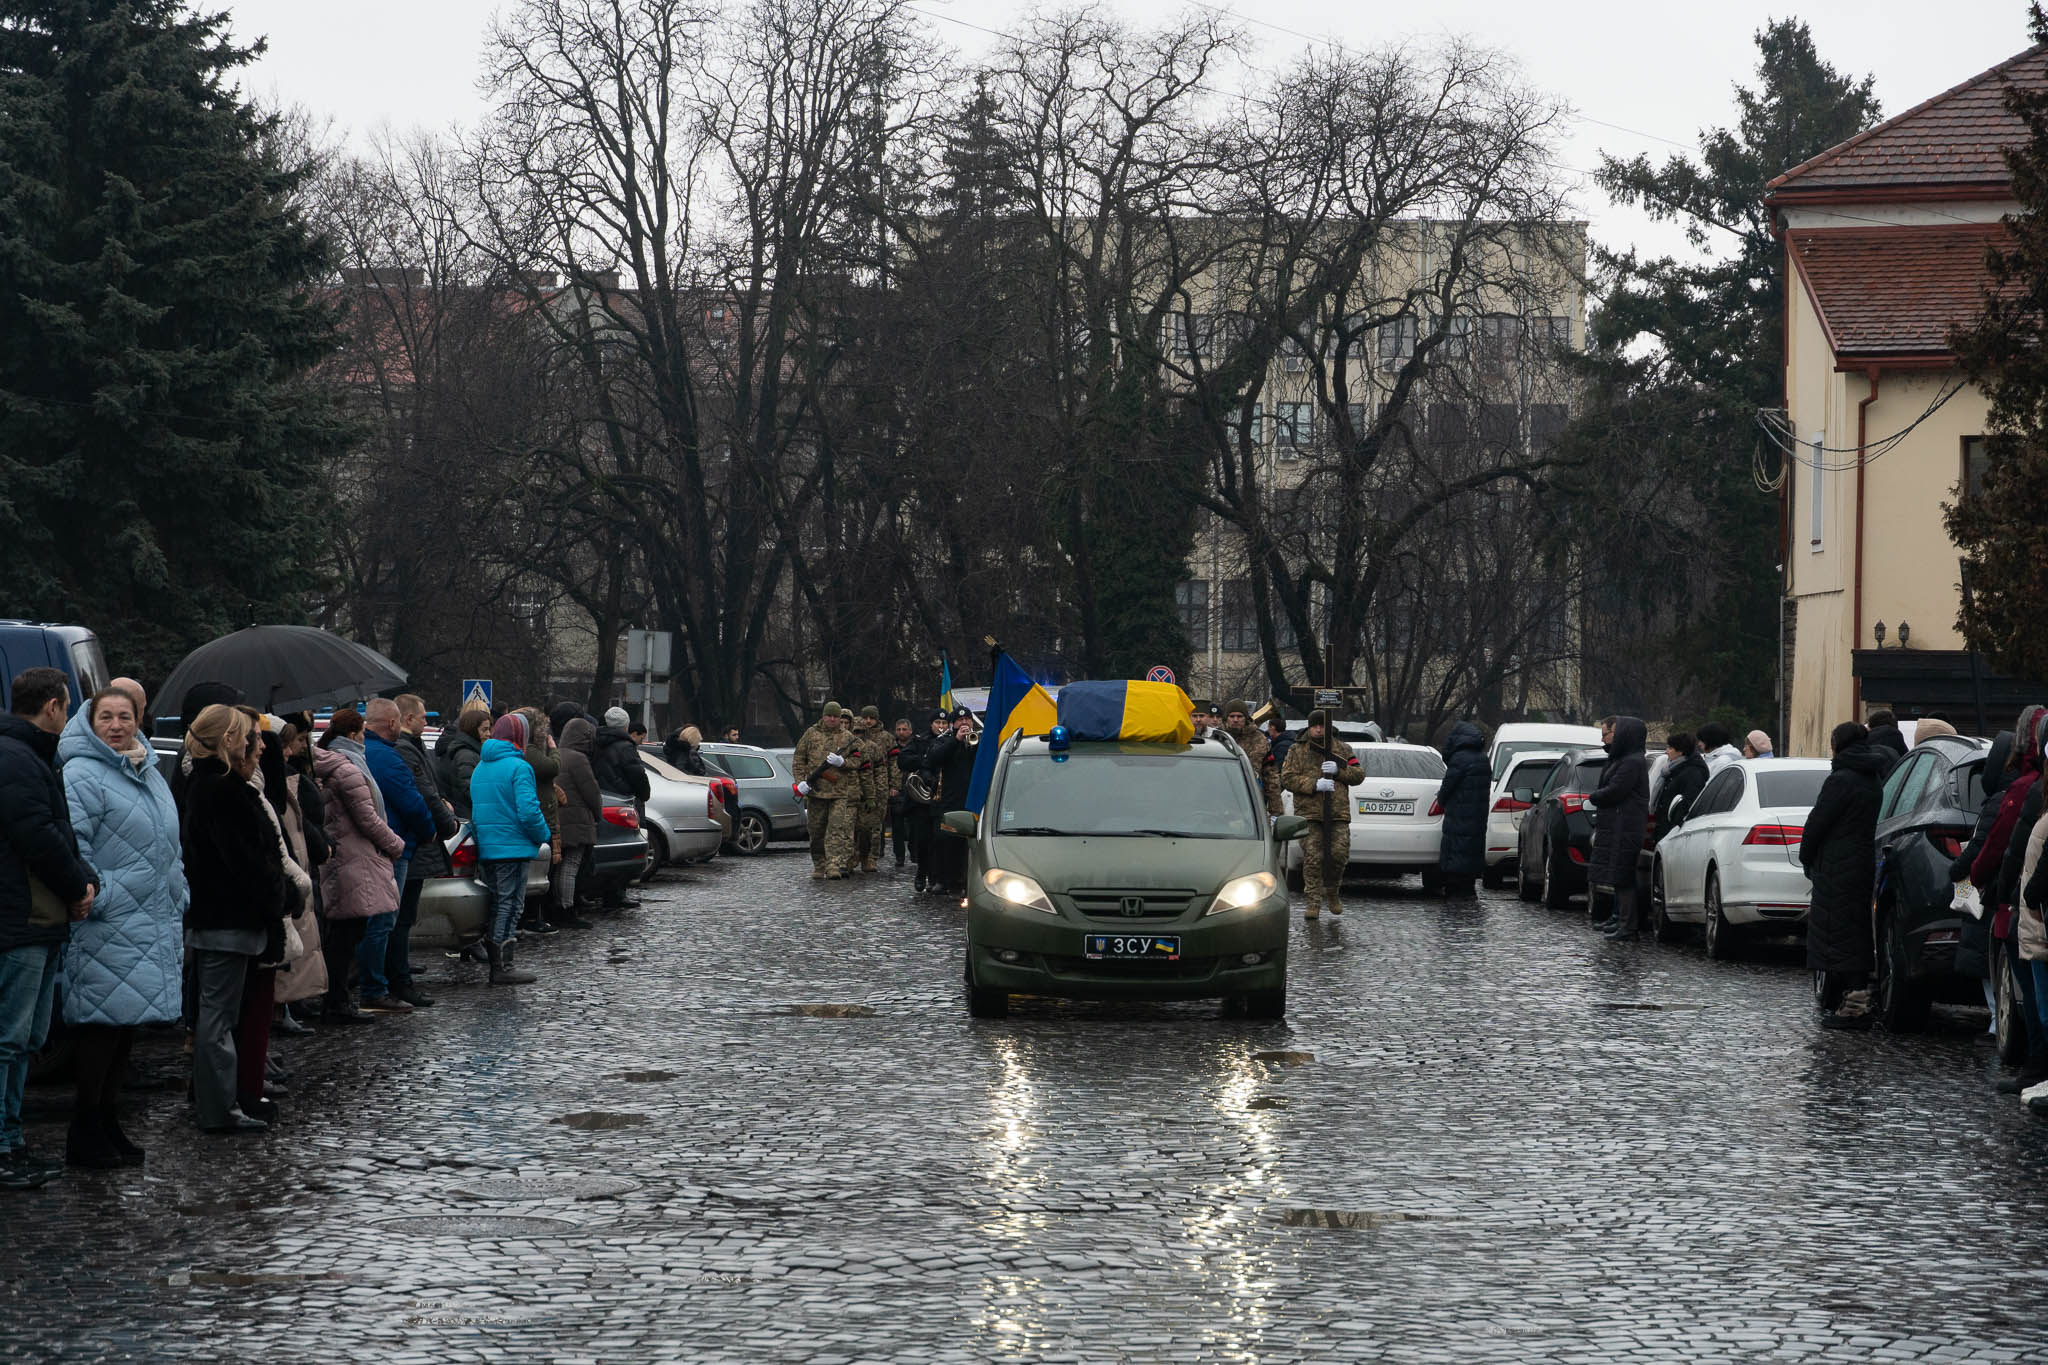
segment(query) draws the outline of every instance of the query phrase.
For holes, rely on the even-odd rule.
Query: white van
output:
[[[1515,754],[1547,750],[1563,750],[1590,747],[1598,748],[1602,742],[1599,726],[1523,722],[1502,724],[1495,732],[1489,755],[1492,781],[1497,783]]]

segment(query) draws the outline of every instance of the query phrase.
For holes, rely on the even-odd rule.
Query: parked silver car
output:
[[[725,819],[722,802],[710,779],[686,774],[642,748],[642,761],[648,776],[650,792],[642,828],[649,840],[648,878],[665,865],[704,861],[716,856],[725,838]]]
[[[796,797],[788,750],[769,750],[746,744],[706,743],[701,750],[708,765],[731,776],[739,787],[739,812],[733,835],[735,850],[749,856],[761,853],[772,840],[808,840],[808,818],[800,798]]]
[[[489,908],[489,891],[481,878],[473,828],[468,820],[461,820],[456,833],[445,841],[451,871],[439,876],[424,879],[416,923],[410,938],[419,947],[453,949],[481,938]],[[526,897],[529,902],[548,894],[552,848],[544,843],[527,868]]]

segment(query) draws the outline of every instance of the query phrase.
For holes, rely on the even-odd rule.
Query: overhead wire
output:
[[[1966,386],[1966,380],[1958,378],[1946,385],[1930,404],[1907,425],[1882,437],[1865,441],[1861,447],[1832,447],[1816,442],[1803,441],[1791,426],[1785,408],[1760,408],[1757,412],[1757,422],[1764,435],[1788,462],[1827,472],[1841,472],[1868,465],[1899,447],[1910,434],[1931,418]],[[1819,455],[1853,455],[1859,458],[1840,462],[1825,461],[1807,453],[1815,452]]]

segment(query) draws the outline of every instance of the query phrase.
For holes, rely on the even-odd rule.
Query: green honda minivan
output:
[[[1187,744],[1067,741],[1057,729],[1049,737],[1012,736],[998,756],[984,812],[949,811],[940,837],[969,838],[967,950],[964,971],[969,1010],[975,1017],[1002,1017],[1011,993],[1093,1000],[1173,1000],[1224,998],[1257,1019],[1285,1014],[1288,901],[1278,855],[1281,843],[1306,833],[1306,823],[1293,815],[1268,820],[1251,763],[1227,736],[1202,737]]]

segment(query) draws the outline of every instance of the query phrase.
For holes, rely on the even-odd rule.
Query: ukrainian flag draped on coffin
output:
[[[1193,738],[1193,703],[1184,690],[1175,684],[1144,681],[1099,681],[1071,683],[1062,688],[1057,705],[1058,723],[1066,729],[1071,740],[1118,740],[1188,744]]]
[[[1019,731],[1034,735],[1046,734],[1057,722],[1057,708],[1050,694],[1032,680],[1004,651],[994,652],[994,674],[983,719],[984,724],[965,807],[978,813],[986,801],[995,763],[1003,742]]]

